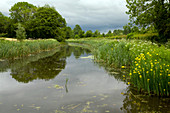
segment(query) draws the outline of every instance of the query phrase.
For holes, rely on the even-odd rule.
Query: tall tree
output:
[[[74,37],[76,35],[80,35],[78,34],[82,31],[82,27],[81,29],[80,25],[77,24],[77,26],[76,24],[73,30],[74,34]]]
[[[125,13],[129,14],[130,20],[137,25],[143,26],[144,27],[152,25],[156,28],[158,32],[162,42],[166,42],[168,38],[170,38],[170,4],[170,0],[126,0],[127,4],[127,8],[130,10]]]
[[[36,12],[37,7],[33,5],[26,2],[19,2],[15,4],[14,3],[14,7],[13,5],[10,10],[9,9],[10,13],[11,19],[13,19],[15,23],[19,23],[26,24],[24,23],[30,20],[32,15]]]
[[[91,30],[88,30],[85,35],[85,37],[92,37],[93,33]]]
[[[39,38],[51,38],[64,37],[64,33],[63,32],[66,26],[66,22],[64,18],[62,18],[62,16],[56,11],[54,7],[50,7],[49,5],[45,5],[44,7],[39,7],[32,17],[28,26],[29,26],[29,35],[30,37]]]
[[[9,21],[9,18],[5,16],[0,12],[0,33],[6,33],[7,26]]]

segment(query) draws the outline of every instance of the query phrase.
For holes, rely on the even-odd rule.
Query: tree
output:
[[[126,0],[127,4],[127,8],[130,10],[126,12],[129,16],[131,21],[132,22],[143,27],[144,27],[148,26],[153,25],[158,32],[162,42],[166,42],[168,38],[170,38],[170,5],[170,1],[166,0]]]
[[[73,30],[74,34],[75,37],[75,35],[79,35],[80,31],[82,31],[82,27],[81,29],[80,25],[77,24],[77,26],[76,24]]]
[[[73,38],[73,32],[71,28],[70,27],[66,27],[65,30],[65,34],[66,36],[65,37],[66,39]]]
[[[19,22],[18,24],[16,32],[15,30],[16,34],[16,38],[21,41],[26,38],[26,34],[24,26],[23,28],[22,26]]]
[[[85,35],[85,37],[92,37],[93,33],[91,30],[88,30]]]
[[[9,18],[5,16],[0,12],[0,33],[6,33],[7,26],[9,21]]]
[[[37,7],[33,5],[26,2],[19,2],[15,4],[14,3],[14,7],[13,5],[10,10],[9,9],[10,13],[11,19],[13,19],[15,23],[22,23],[24,26],[26,22],[30,20],[32,15],[36,12]]]
[[[99,30],[97,30],[93,33],[93,37],[99,37],[100,35],[100,34]]]
[[[130,33],[131,32],[131,28],[129,24],[124,26],[123,27],[124,31],[123,32],[124,35],[126,35]]]
[[[62,16],[56,11],[54,7],[50,7],[49,5],[45,5],[44,7],[39,7],[32,17],[28,25],[29,27],[29,32],[28,30],[29,37],[40,38],[58,38],[56,37],[64,38],[64,34],[63,32],[66,26],[66,22],[64,18],[62,18]]]

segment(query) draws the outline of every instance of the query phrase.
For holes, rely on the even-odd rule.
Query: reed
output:
[[[143,90],[149,94],[155,94],[159,96],[169,96],[170,90],[170,50],[168,49],[164,46],[163,45],[160,47],[156,44],[149,42],[151,41],[131,40],[118,40],[98,39],[81,39],[77,40],[69,40],[69,42],[80,43],[88,45],[89,47],[92,51],[97,61],[101,61],[111,66],[116,66],[116,67],[129,70],[129,74],[123,77],[127,77],[131,79],[127,83],[133,86],[137,87],[139,91]]]
[[[60,43],[55,40],[39,40],[23,41],[22,42],[14,41],[0,40],[0,59],[11,58],[13,58],[11,59],[19,57],[28,56],[30,54],[39,53],[40,51],[44,51],[56,48],[59,44]]]

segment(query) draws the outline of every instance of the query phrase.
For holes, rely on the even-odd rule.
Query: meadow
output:
[[[59,44],[59,42],[55,40],[51,39],[45,40],[25,40],[21,42],[17,41],[10,41],[2,39],[0,39],[0,59],[12,59],[21,57],[28,56],[31,54],[40,53],[38,52],[50,50],[56,48]]]
[[[127,40],[121,39],[123,40],[97,39],[93,39],[88,38],[84,39],[69,39],[68,42],[85,44],[87,46],[91,49],[95,57],[95,60],[98,61],[103,62],[112,67],[112,66],[115,67],[120,68],[123,70],[127,70],[129,74],[123,76],[126,80],[127,84],[131,85],[132,86],[137,87],[138,91],[140,91],[144,92],[149,95],[165,96],[169,96],[170,90],[170,49],[167,48],[163,45],[159,47],[158,45],[149,41],[139,40]]]

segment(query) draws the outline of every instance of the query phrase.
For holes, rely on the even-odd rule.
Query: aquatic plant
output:
[[[149,41],[133,40],[118,40],[98,39],[81,39],[77,40],[69,40],[69,42],[83,43],[89,46],[93,53],[96,61],[101,61],[109,65],[110,66],[116,66],[116,67],[129,70],[129,75],[127,75],[127,78],[130,78],[130,81],[126,81],[130,84],[138,88],[138,90],[148,92],[148,94],[155,94],[159,96],[169,96],[170,90],[170,66],[169,68],[170,62],[170,50],[163,46],[163,44],[160,48],[158,45],[153,43]]]
[[[24,41],[20,42],[16,41],[12,41],[0,40],[0,59],[7,58],[14,58],[18,57],[27,56],[30,54],[39,53],[40,51],[44,51],[48,50],[53,49],[59,45],[59,44],[60,43],[55,40],[38,40]]]

